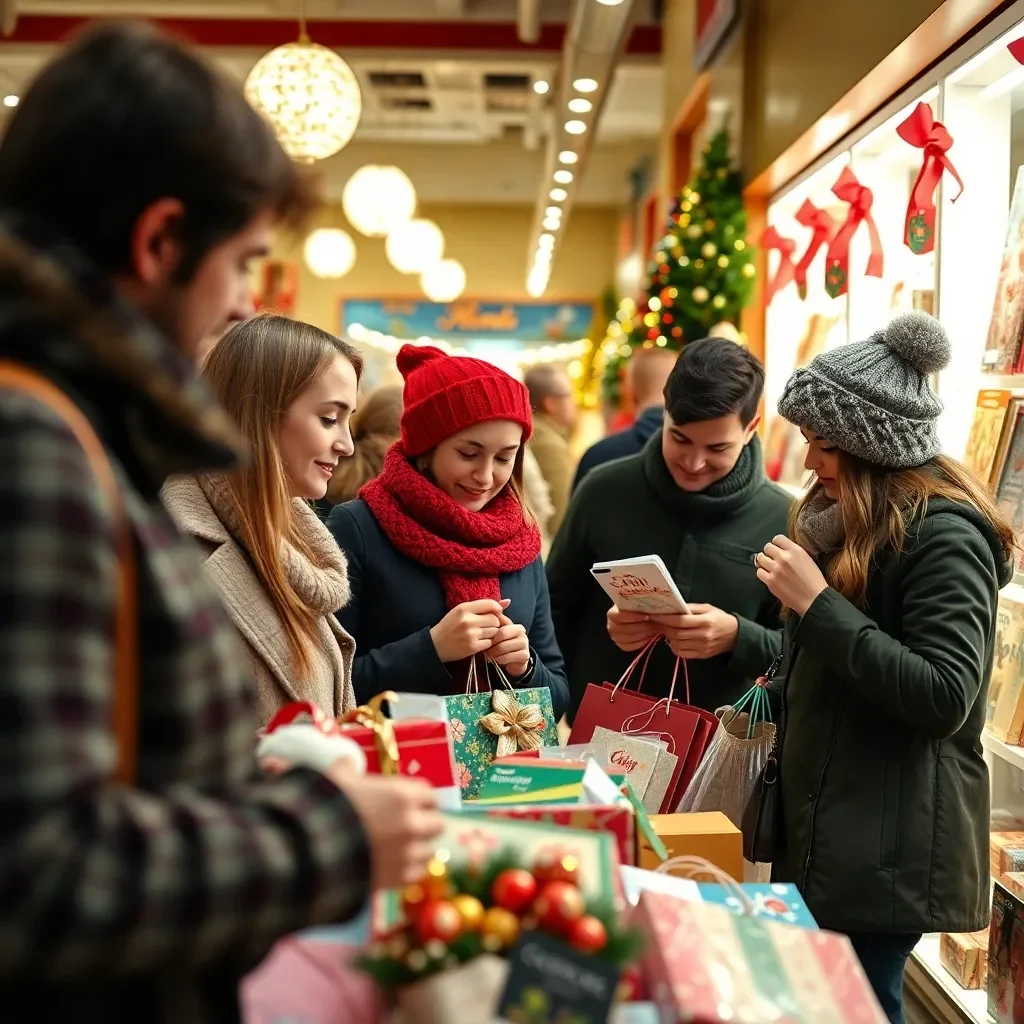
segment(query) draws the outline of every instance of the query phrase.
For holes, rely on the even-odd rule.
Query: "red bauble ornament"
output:
[[[639,968],[635,966],[628,966],[622,972],[618,992],[619,1000],[623,1002],[633,1002],[640,1001],[644,996],[643,976]]]
[[[536,896],[538,886],[536,878],[528,871],[518,868],[510,868],[500,873],[493,883],[491,895],[495,905],[518,914],[528,908]]]
[[[683,337],[683,330],[681,326],[676,326],[672,328],[672,336],[677,339]]]
[[[607,943],[607,932],[605,927],[599,919],[591,915],[586,915],[577,919],[569,925],[568,936],[570,944],[579,951],[585,953],[593,953],[600,952]]]
[[[563,881],[578,885],[579,861],[575,855],[557,850],[553,850],[538,857],[534,864],[534,874],[539,884],[543,885],[553,881]]]
[[[424,944],[434,939],[449,944],[461,933],[463,925],[462,917],[457,908],[450,900],[430,900],[421,907],[415,925],[417,937]]]
[[[571,883],[563,881],[552,881],[543,886],[534,904],[534,913],[541,928],[560,934],[565,934],[573,923],[583,917],[585,911],[584,900],[578,888]]]
[[[662,322],[664,323],[671,324],[673,321],[673,315],[667,312],[663,312],[661,315]]]

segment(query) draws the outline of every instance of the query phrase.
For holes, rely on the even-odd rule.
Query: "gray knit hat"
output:
[[[868,340],[844,345],[817,355],[808,367],[799,369],[790,377],[779,405],[779,413],[792,423],[808,429],[847,452],[874,464],[889,468],[919,467],[941,452],[935,424],[944,406],[929,384],[928,376],[948,366],[951,354],[950,338],[936,319],[918,310],[896,317],[885,330],[872,335]]]

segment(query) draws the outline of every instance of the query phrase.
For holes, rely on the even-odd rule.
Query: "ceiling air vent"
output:
[[[426,82],[422,73],[417,71],[393,72],[370,72],[369,77],[371,84],[377,88],[425,88]]]
[[[414,111],[429,111],[433,109],[432,101],[428,97],[405,96],[382,96],[380,102],[382,108],[386,110],[399,111],[403,110]]]
[[[519,90],[526,91],[530,86],[530,75],[518,74],[484,74],[484,84],[486,89],[501,90]]]

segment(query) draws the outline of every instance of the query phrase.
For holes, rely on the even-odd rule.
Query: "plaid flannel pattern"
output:
[[[250,962],[264,953],[278,936],[307,925],[345,919],[359,910],[367,896],[369,864],[363,833],[349,801],[316,773],[300,769],[274,781],[258,776],[253,759],[254,723],[246,657],[189,541],[180,535],[156,497],[147,497],[119,470],[136,541],[139,579],[141,716],[138,787],[126,790],[108,783],[116,752],[110,727],[113,670],[112,645],[116,575],[112,523],[84,454],[69,431],[51,412],[26,396],[0,390],[0,981],[28,976],[75,982],[142,973],[182,975],[225,961]]]

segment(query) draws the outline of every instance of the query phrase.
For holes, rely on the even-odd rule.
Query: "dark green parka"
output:
[[[785,733],[781,767],[785,848],[773,867],[775,880],[796,882],[817,922],[827,929],[908,934],[981,930],[989,920],[989,783],[980,740],[985,718],[987,686],[992,663],[998,589],[1010,581],[1012,569],[990,523],[969,507],[934,498],[918,528],[908,533],[904,551],[881,558],[869,579],[866,609],[861,611],[833,589],[822,593],[803,618],[792,617],[786,627]]]

